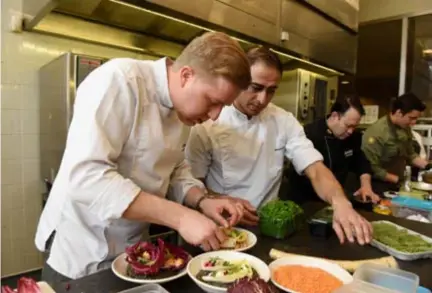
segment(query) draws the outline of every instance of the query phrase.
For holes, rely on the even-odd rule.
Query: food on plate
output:
[[[226,249],[238,249],[246,247],[248,244],[248,235],[246,231],[233,228],[223,228],[223,232],[227,237],[227,239],[222,243],[221,248]]]
[[[1,292],[4,293],[43,293],[38,285],[33,279],[25,277],[21,277],[18,281],[17,291],[12,290],[10,287],[6,286],[2,286],[1,288]]]
[[[394,249],[402,252],[411,253],[432,252],[432,243],[428,242],[418,235],[414,235],[409,233],[406,229],[400,229],[393,225],[385,223],[373,223],[373,228],[374,232],[373,237],[376,241],[380,242]]]
[[[157,239],[158,244],[157,246],[149,242],[139,242],[134,245],[127,248],[126,251],[127,256],[126,260],[128,264],[127,269],[127,276],[135,278],[155,278],[166,277],[173,275],[186,266],[190,258],[189,254],[181,248],[165,242],[161,239]]]
[[[343,282],[329,273],[319,268],[302,266],[303,265],[283,265],[274,270],[273,277],[276,282],[283,287],[295,292],[306,293],[330,293],[344,285]]]
[[[262,279],[258,277],[254,277],[250,278],[243,278],[236,281],[227,289],[227,293],[245,293],[249,292],[260,293],[277,293],[279,292],[276,287],[273,286],[273,285],[266,282]]]
[[[240,279],[245,278],[259,277],[259,276],[255,269],[245,260],[240,260],[230,261],[223,259],[219,257],[212,257],[201,262],[201,269],[196,276],[199,280],[208,284],[219,287],[227,288],[236,281]]]
[[[390,256],[380,258],[368,259],[354,261],[340,260],[336,260],[321,258],[319,258],[338,265],[349,272],[353,273],[362,265],[366,263],[372,263],[380,265],[391,268],[398,268],[398,264],[394,257]],[[284,257],[294,257],[298,255],[293,254],[282,251],[275,249],[271,249],[269,254],[272,259],[276,259]]]

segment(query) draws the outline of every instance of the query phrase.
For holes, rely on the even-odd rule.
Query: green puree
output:
[[[374,235],[374,239],[390,247],[399,251],[409,253],[432,252],[432,244],[426,241],[418,235],[413,235],[408,233],[406,229],[399,229],[392,225],[384,223],[373,223]]]

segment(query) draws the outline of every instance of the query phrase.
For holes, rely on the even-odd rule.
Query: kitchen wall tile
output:
[[[1,86],[1,108],[4,109],[20,109],[22,104],[22,96],[20,93],[22,88],[18,85],[8,84],[4,84],[2,85]]]
[[[13,245],[21,245],[20,242],[23,241],[28,238],[27,233],[27,229],[25,213],[24,208],[20,209],[17,209],[13,210],[10,214],[10,224],[13,231],[11,236],[13,243]]]
[[[20,134],[12,134],[10,135],[2,135],[1,138],[1,154],[2,158],[7,159],[20,159],[21,157],[21,152],[22,138]]]
[[[2,174],[1,183],[4,184],[22,184],[21,175],[22,166],[21,160],[5,159],[2,158],[1,163],[1,176]]]
[[[2,188],[1,186],[2,192],[2,205],[4,205],[5,209],[6,215],[13,212],[12,210],[21,209],[25,208],[24,207],[24,203],[23,192],[21,185],[17,184],[2,184]]]
[[[1,118],[1,133],[4,134],[17,134],[21,133],[21,112],[20,110],[10,109],[2,109]]]

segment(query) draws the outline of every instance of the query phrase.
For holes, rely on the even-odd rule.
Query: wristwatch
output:
[[[203,200],[208,199],[212,199],[216,198],[216,196],[209,194],[207,189],[205,189],[202,196],[199,198],[195,205],[195,209],[201,212],[202,211],[200,205]]]

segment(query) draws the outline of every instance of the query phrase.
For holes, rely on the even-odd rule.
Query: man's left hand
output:
[[[344,243],[346,237],[352,244],[357,238],[357,242],[362,245],[371,241],[372,237],[372,225],[365,219],[355,211],[352,207],[351,203],[347,201],[335,203],[332,205],[334,210],[333,217],[333,227],[341,243]]]
[[[373,191],[370,187],[362,186],[361,188],[357,190],[354,194],[355,197],[360,196],[363,202],[368,202],[368,198],[369,199],[374,203],[378,203],[380,201],[380,197],[376,194]]]
[[[217,223],[226,228],[234,226],[243,218],[244,212],[244,208],[242,204],[231,200],[228,198],[218,197],[216,198],[206,198],[200,202],[200,207],[204,215],[212,219]],[[227,215],[227,217],[224,216]]]

